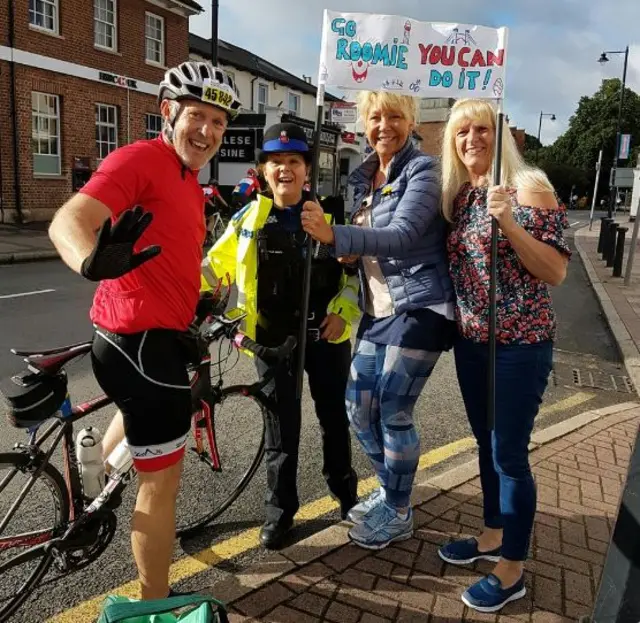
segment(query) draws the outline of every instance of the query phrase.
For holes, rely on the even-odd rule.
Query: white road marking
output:
[[[574,223],[570,223],[570,227],[572,227],[576,225],[581,223],[583,221],[575,221]]]
[[[46,289],[42,290],[27,292],[18,293],[5,295],[0,295],[0,299],[7,299],[16,298],[34,295],[47,293],[54,292],[56,289]]]

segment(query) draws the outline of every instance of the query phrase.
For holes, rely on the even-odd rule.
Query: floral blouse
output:
[[[491,239],[491,219],[486,206],[487,188],[473,188],[470,183],[464,183],[454,201],[453,223],[447,242],[451,276],[457,298],[456,315],[459,331],[462,336],[475,342],[488,342]],[[496,341],[502,344],[529,344],[555,339],[556,320],[548,285],[535,277],[524,267],[505,235],[499,229],[496,291],[497,313]],[[563,231],[568,225],[565,209],[548,210],[517,205],[514,195],[514,220],[536,239],[552,246],[569,258],[572,253],[563,237]]]

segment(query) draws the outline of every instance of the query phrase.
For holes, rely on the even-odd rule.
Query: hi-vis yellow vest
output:
[[[227,273],[238,288],[238,304],[247,314],[244,323],[243,330],[250,339],[255,339],[258,316],[257,303],[257,277],[258,263],[257,234],[264,226],[273,206],[272,200],[260,194],[256,199],[233,216],[225,232],[210,250],[202,263],[201,292],[216,289],[219,279],[226,279]],[[334,343],[339,343],[351,338],[352,323],[359,319],[358,294],[359,284],[357,276],[347,276],[343,271],[340,282],[340,290],[328,305],[327,314],[335,313],[345,320],[345,331]],[[327,222],[331,222],[331,214],[325,214]]]

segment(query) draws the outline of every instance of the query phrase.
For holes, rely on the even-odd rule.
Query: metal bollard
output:
[[[605,222],[609,220],[608,217],[600,217],[600,229],[598,241],[597,252],[599,254],[603,253],[603,248],[605,236],[606,227],[605,226]]]
[[[603,258],[606,262],[606,267],[613,267],[616,239],[616,231],[619,225],[613,220],[609,223],[608,230],[608,234],[606,240],[606,245]]]
[[[625,240],[625,235],[629,228],[623,227],[619,227],[617,231],[617,240],[615,248],[615,254],[613,268],[613,277],[621,277],[622,273],[622,268],[624,252]]]
[[[602,244],[599,250],[602,260],[606,260],[606,249],[608,248],[609,232],[610,234],[609,227],[613,219],[609,217],[604,217],[601,224],[602,230]]]

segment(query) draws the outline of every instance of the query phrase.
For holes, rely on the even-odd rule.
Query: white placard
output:
[[[507,29],[464,24],[424,22],[401,16],[338,12],[325,10],[319,71],[319,84],[350,90],[392,91],[419,97],[473,97],[503,99],[505,88]]]

